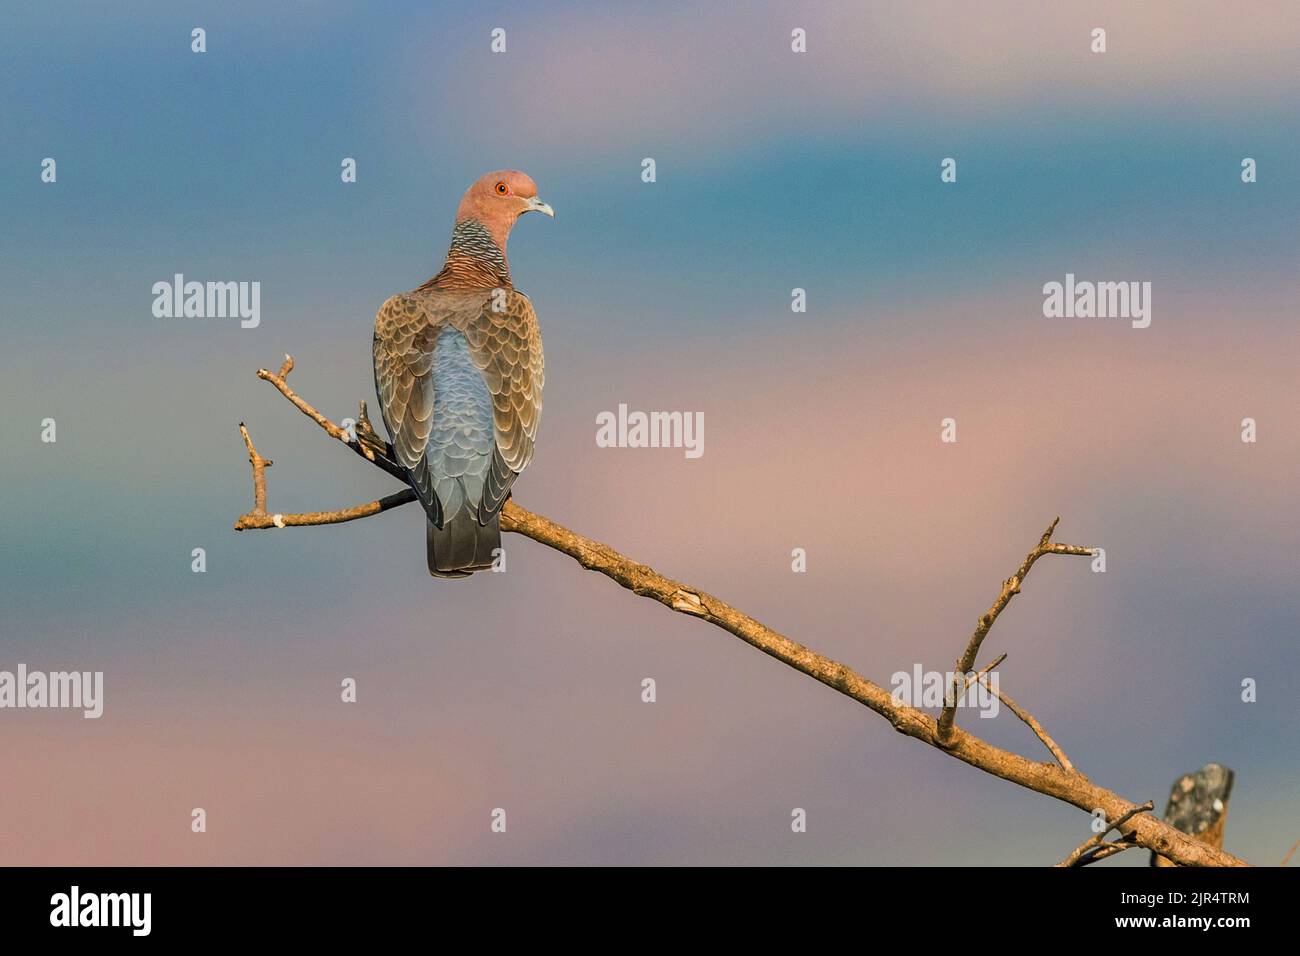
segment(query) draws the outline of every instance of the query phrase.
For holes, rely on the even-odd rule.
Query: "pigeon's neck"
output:
[[[443,269],[434,277],[424,284],[423,288],[456,289],[470,289],[511,288],[512,284],[505,252],[505,236],[498,242],[489,229],[476,219],[463,219],[455,224],[450,246]]]

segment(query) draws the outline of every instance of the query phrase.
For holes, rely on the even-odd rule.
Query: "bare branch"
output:
[[[343,429],[327,419],[298,396],[287,384],[287,377],[294,367],[294,361],[291,356],[286,354],[285,359],[278,373],[272,373],[265,369],[258,369],[258,377],[269,381],[277,387],[285,397],[333,437],[345,443],[349,442],[347,435]]]
[[[966,678],[963,690],[967,690],[975,681],[984,677],[1005,660],[1008,655],[1004,652],[988,665],[987,665],[976,674],[968,675]]]
[[[407,481],[405,474],[395,460],[392,447],[378,438],[370,427],[364,401],[360,405],[360,414],[357,428],[358,440],[353,441],[346,430],[332,422],[298,396],[287,383],[287,377],[294,367],[294,360],[287,354],[278,374],[260,368],[257,373],[258,377],[271,383],[296,407],[315,422],[332,437],[346,445],[359,455],[396,478],[405,485]]]
[[[1094,549],[1071,545],[1052,543],[1050,539],[1060,519],[1059,515],[1049,526],[1034,549],[1030,551],[1014,575],[1004,582],[999,596],[979,620],[965,651],[958,660],[954,672],[954,690],[959,675],[965,675],[973,669],[981,645],[997,618],[1013,597],[1018,593],[1031,568],[1040,557],[1049,554],[1093,556]],[[956,709],[955,700],[947,703],[942,712],[938,722],[940,743],[946,742],[950,738],[955,721]]]
[[[1065,770],[1078,773],[1063,751],[1046,732],[1038,721],[1000,689],[994,689],[986,678],[991,671],[1006,659],[1008,654],[1004,653],[976,674],[971,674],[966,676],[962,692],[969,690],[970,686],[977,681],[991,692],[1036,734]]]
[[[1298,840],[1290,848],[1283,858],[1280,864],[1281,867],[1286,867],[1289,863],[1292,857],[1300,846],[1300,840]]]
[[[273,465],[272,461],[264,459],[258,453],[244,424],[240,423],[239,428],[247,449],[252,472],[254,487],[254,513],[265,513],[266,496],[265,475],[265,469]]]
[[[999,748],[952,725],[942,739],[938,721],[925,712],[895,700],[891,693],[843,664],[826,657],[764,625],[703,590],[666,577],[599,542],[589,539],[507,500],[501,512],[501,530],[524,535],[571,558],[641,596],[653,599],[673,610],[708,621],[790,667],[809,676],[884,717],[899,732],[992,775],[1091,812],[1099,808],[1120,827],[1141,810],[1117,794],[1092,783],[1080,773],[1055,764],[1038,762]],[[1125,839],[1183,865],[1222,866],[1246,865],[1235,856],[1200,842],[1153,816],[1137,815]],[[279,391],[326,432],[387,473],[401,477],[390,447],[375,435],[362,414],[357,441],[302,400],[284,382],[293,362],[287,358],[278,375],[259,369],[258,376],[274,384]],[[1091,549],[1049,543],[1055,521],[984,619],[967,653],[972,659],[993,620],[1016,591],[1032,563],[1044,554],[1092,554]],[[265,471],[244,430],[254,471],[255,510],[239,520],[256,517],[243,526],[249,528],[277,527],[265,522]],[[348,516],[338,520],[351,520],[414,500],[409,490],[348,511],[319,513]],[[311,518],[320,515],[280,516],[288,527],[290,517]],[[302,524],[335,523],[303,520]]]
[[[379,500],[348,509],[300,514],[268,514],[266,510],[266,485],[265,470],[274,463],[260,456],[245,425],[241,422],[240,431],[248,450],[254,486],[254,506],[252,510],[239,517],[234,524],[235,531],[253,529],[278,528],[341,523],[373,515],[418,499],[414,491],[408,488]]]
[[[350,508],[324,512],[267,514],[264,509],[258,512],[257,508],[237,518],[234,527],[236,531],[260,529],[323,525],[342,523],[371,516],[417,500],[414,490],[406,489],[377,500]]]
[[[1133,832],[1124,835],[1127,844],[1108,844],[1104,842],[1105,835],[1112,829],[1122,830],[1123,826],[1138,815],[1153,810],[1154,806],[1153,802],[1149,800],[1141,805],[1132,807],[1108,825],[1106,829],[1096,834],[1073,851],[1056,867],[1068,867],[1084,865],[1134,846],[1142,845]]]
[[[1053,764],[1036,762],[994,746],[956,727],[948,743],[939,742],[937,722],[924,712],[896,701],[887,691],[842,664],[822,656],[759,623],[706,592],[669,579],[601,544],[518,507],[512,500],[503,511],[502,529],[522,533],[573,558],[584,567],[601,573],[634,592],[713,623],[773,657],[852,698],[887,719],[901,733],[921,741],[986,772],[1090,812],[1099,808],[1110,818],[1119,818],[1133,806],[1115,793],[1095,785],[1082,775]],[[1152,816],[1142,816],[1133,821],[1134,842],[1185,865],[1244,865],[1242,861],[1218,848],[1209,847]]]
[[[1104,842],[1092,852],[1088,854],[1074,865],[1080,867],[1087,866],[1128,849],[1136,848],[1139,844],[1128,842]]]
[[[1006,658],[1004,653],[998,660],[984,669],[974,678],[967,678],[967,689],[976,678],[981,684],[997,695],[1000,701],[1031,729],[1065,770],[1072,773],[1078,772],[1058,744],[1049,736],[1041,725],[1035,718],[1000,689],[994,689],[987,680],[987,673],[999,662]]]
[[[260,458],[245,426],[241,422],[240,430],[248,449],[254,484],[254,508],[237,519],[234,525],[236,531],[259,529],[336,524],[371,516],[417,500],[417,495],[409,487],[380,499],[347,509],[295,514],[268,514],[266,510],[266,489],[265,470],[273,462]],[[277,374],[264,369],[258,369],[258,377],[271,383],[296,407],[320,426],[327,434],[346,445],[359,455],[406,484],[405,474],[396,463],[392,447],[377,436],[370,423],[364,400],[360,404],[356,429],[357,439],[353,440],[345,429],[329,420],[294,392],[287,383],[287,377],[294,367],[294,360],[288,354]]]

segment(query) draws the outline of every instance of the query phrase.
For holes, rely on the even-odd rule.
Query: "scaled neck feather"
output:
[[[443,269],[435,276],[422,285],[420,289],[472,289],[513,288],[505,253],[504,243],[498,244],[488,229],[477,219],[468,218],[457,221]]]

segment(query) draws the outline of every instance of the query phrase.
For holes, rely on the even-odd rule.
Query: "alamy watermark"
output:
[[[682,448],[687,459],[700,458],[704,452],[704,412],[658,411],[649,412],[629,411],[626,404],[620,402],[617,413],[603,410],[596,417],[596,445],[601,448]]]
[[[997,716],[1000,707],[998,674],[995,670],[977,677],[977,672],[958,674],[954,672],[923,671],[921,663],[914,663],[912,672],[897,671],[891,676],[892,696],[895,701],[914,707],[940,708],[947,705],[978,709],[980,718],[992,718]]]
[[[0,709],[11,708],[56,708],[83,709],[85,718],[92,719],[101,717],[103,712],[103,672],[58,671],[54,672],[28,671],[26,664],[18,664],[15,672],[0,670]]]
[[[130,928],[134,937],[149,936],[151,931],[151,893],[99,893],[83,892],[78,885],[72,885],[68,893],[57,893],[50,897],[51,910],[49,921],[52,927],[119,927]]]
[[[1065,282],[1048,282],[1042,288],[1044,299],[1042,310],[1045,318],[1119,318],[1130,319],[1133,328],[1148,328],[1151,323],[1151,281],[1076,281],[1074,273],[1066,273]]]
[[[171,282],[163,281],[155,282],[152,287],[154,298],[152,309],[153,315],[158,318],[228,318],[239,317],[241,328],[256,328],[260,323],[260,281],[185,281],[183,274],[176,273]]]

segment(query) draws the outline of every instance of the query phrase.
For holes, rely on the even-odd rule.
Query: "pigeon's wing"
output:
[[[541,412],[544,377],[543,352],[539,327],[531,301],[523,294],[512,289],[506,297],[492,296],[480,310],[470,317],[463,331],[467,340],[471,359],[482,375],[492,399],[494,434],[493,456],[484,487],[480,521],[485,522],[501,508],[514,481],[531,460]]]
[[[441,506],[434,492],[434,477],[430,474],[425,452],[433,426],[434,406],[433,358],[436,339],[447,319],[431,312],[420,298],[407,294],[390,297],[377,312],[373,345],[375,383],[381,414],[392,444],[397,461],[406,471],[413,487],[435,526],[442,526]]]

